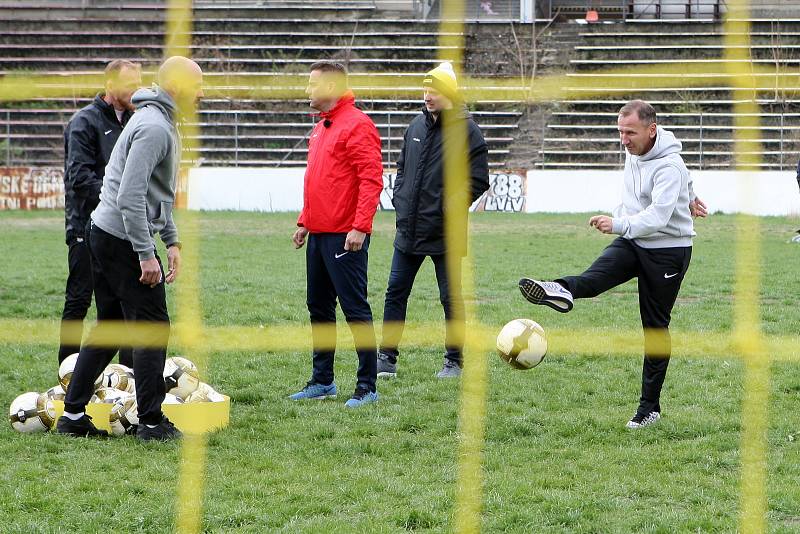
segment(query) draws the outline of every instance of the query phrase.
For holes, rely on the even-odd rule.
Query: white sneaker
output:
[[[543,304],[563,313],[569,312],[573,307],[573,297],[571,293],[560,284],[556,282],[544,282],[526,278],[522,278],[519,282],[519,288],[523,296],[530,302],[534,304]]]
[[[661,418],[660,413],[656,411],[653,411],[648,414],[642,415],[637,412],[631,420],[626,423],[626,428],[631,429],[637,429],[654,424]]]

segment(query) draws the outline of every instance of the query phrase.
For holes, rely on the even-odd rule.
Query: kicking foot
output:
[[[544,282],[526,278],[522,278],[519,282],[519,288],[521,293],[529,302],[548,306],[557,311],[564,313],[569,312],[573,307],[573,297],[571,293],[560,284],[556,282]]]

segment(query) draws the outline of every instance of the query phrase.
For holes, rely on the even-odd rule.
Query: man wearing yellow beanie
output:
[[[416,275],[427,256],[434,262],[440,298],[447,322],[445,338],[445,355],[443,369],[436,375],[440,378],[457,378],[461,375],[464,329],[464,306],[461,291],[460,272],[448,277],[446,255],[456,254],[461,259],[466,253],[467,226],[463,224],[455,238],[456,246],[446,245],[444,226],[444,172],[443,141],[449,131],[467,132],[467,150],[462,156],[469,176],[464,176],[469,194],[462,204],[465,214],[469,206],[488,189],[488,148],[480,130],[467,111],[459,92],[456,74],[451,63],[444,62],[426,74],[423,80],[425,106],[421,114],[415,117],[404,134],[404,143],[397,164],[397,175],[393,189],[393,201],[396,211],[396,235],[393,258],[385,300],[383,338],[378,356],[378,378],[396,378],[398,350],[405,319],[408,300]],[[451,128],[463,120],[463,128]]]
[[[461,100],[459,93],[458,85],[456,75],[451,62],[444,62],[426,74],[423,83],[423,87],[427,88],[429,87],[440,93],[450,101],[451,106]]]

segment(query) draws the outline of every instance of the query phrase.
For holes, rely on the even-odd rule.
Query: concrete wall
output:
[[[622,171],[571,170],[553,171],[528,171],[527,178],[516,174],[495,173],[492,177],[492,187],[488,195],[477,202],[474,208],[489,211],[524,212],[610,212],[620,201]],[[302,205],[303,168],[199,168],[191,170],[189,179],[188,204],[190,209],[215,210],[277,211],[299,211]],[[758,215],[800,215],[800,192],[793,172],[766,172],[696,171],[692,173],[695,191],[709,206],[711,212],[735,213],[740,212]],[[380,209],[391,209],[391,188],[394,177],[388,172],[384,177],[384,189],[380,201]]]
[[[695,193],[708,204],[710,212],[741,213],[782,216],[800,214],[800,194],[794,172],[693,171],[692,175]],[[527,212],[608,212],[618,204],[621,195],[622,171],[566,171],[528,171],[527,195]]]

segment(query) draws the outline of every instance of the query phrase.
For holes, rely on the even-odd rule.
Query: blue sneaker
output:
[[[350,399],[345,403],[345,407],[350,408],[357,408],[367,404],[373,403],[377,402],[378,398],[377,392],[371,392],[358,388]]]
[[[329,398],[336,398],[337,394],[337,388],[334,382],[329,385],[315,384],[308,383],[301,391],[289,396],[290,399],[295,401],[308,399],[321,400]]]

